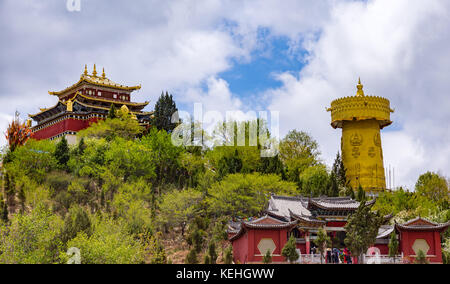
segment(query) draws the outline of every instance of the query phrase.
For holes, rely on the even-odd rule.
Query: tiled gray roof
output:
[[[388,225],[381,225],[378,231],[377,239],[384,238],[388,236],[393,232],[394,228],[394,226]]]
[[[277,196],[273,195],[269,201],[269,206],[267,211],[271,213],[285,218],[288,220],[290,219],[290,212],[291,210],[294,214],[306,216],[311,216],[311,212],[306,208],[307,204],[307,199],[300,197],[295,197]]]

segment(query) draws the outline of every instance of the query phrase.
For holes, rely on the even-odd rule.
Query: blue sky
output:
[[[191,110],[194,103],[202,103],[204,110],[224,113],[231,110],[274,110],[280,112],[280,136],[292,129],[307,131],[319,142],[323,162],[330,166],[339,148],[340,131],[330,128],[330,115],[325,110],[333,99],[355,94],[358,77],[362,80],[366,94],[387,97],[396,111],[392,116],[394,124],[382,131],[385,164],[396,168],[396,183],[412,189],[418,176],[427,170],[436,171],[448,176],[450,149],[449,108],[450,40],[448,36],[450,24],[450,2],[445,0],[371,0],[367,1],[341,0],[258,0],[229,1],[221,0],[161,1],[80,0],[80,11],[69,11],[63,0],[2,0],[0,4],[0,63],[0,128],[5,130],[16,109],[20,111],[22,119],[56,103],[55,98],[46,93],[50,90],[60,90],[76,82],[87,64],[90,72],[94,63],[100,68],[105,67],[107,77],[122,84],[131,85],[142,84],[142,89],[133,96],[136,101],[150,101],[148,110],[152,109],[161,91],[166,90],[173,94],[180,109]],[[6,143],[2,135],[0,144]]]

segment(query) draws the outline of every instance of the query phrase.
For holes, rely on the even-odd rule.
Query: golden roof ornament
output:
[[[97,77],[96,64],[94,64],[94,67],[92,75],[95,77]]]
[[[123,112],[121,113],[128,114],[129,112],[129,110],[127,106],[125,105],[124,105],[119,109]]]
[[[85,64],[85,69],[83,74],[86,75],[88,75],[87,66],[87,64]]]
[[[105,79],[106,78],[105,71],[103,67],[102,78]]]
[[[357,88],[357,92],[356,96],[359,97],[364,97],[365,95],[364,96],[363,85],[361,83],[360,77],[358,83]]]

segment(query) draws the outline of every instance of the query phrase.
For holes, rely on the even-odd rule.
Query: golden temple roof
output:
[[[102,77],[98,77],[95,64],[94,65],[94,70],[92,75],[89,75],[87,71],[87,66],[85,66],[85,69],[78,82],[67,88],[61,91],[51,92],[52,91],[47,92],[51,95],[55,95],[58,96],[64,94],[69,91],[76,88],[84,82],[100,86],[129,91],[139,90],[142,86],[125,86],[114,82],[107,78],[103,69]]]
[[[84,95],[79,92],[77,92],[71,99],[70,97],[70,101],[74,102],[78,102],[80,104],[84,106],[100,109],[108,110],[110,108],[98,106],[79,101],[77,98],[80,97],[84,98],[88,100],[105,102],[118,105],[126,106],[139,107],[143,107],[147,106],[149,102],[139,103],[130,102],[124,101],[118,101],[110,99],[91,97]],[[58,100],[58,102],[53,107],[47,108],[40,108],[40,112],[36,114],[33,115],[29,114],[29,117],[33,118],[43,113],[52,109],[56,108],[59,104],[60,103],[64,105],[68,105],[66,104],[68,103],[62,100]],[[139,114],[139,112],[130,112],[132,113]],[[141,113],[145,114],[148,112],[143,112]]]

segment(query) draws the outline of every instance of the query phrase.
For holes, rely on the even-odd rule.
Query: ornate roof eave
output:
[[[80,101],[76,99],[75,101],[74,99],[74,103],[76,102],[83,106],[91,108],[106,110],[107,110],[111,109],[107,107],[104,107],[88,104],[81,102]],[[154,112],[141,112],[143,111],[138,112],[134,111],[130,111],[131,114],[140,115],[149,115],[153,113]]]
[[[413,226],[407,226],[400,224],[395,224],[395,226],[397,230],[399,229],[407,231],[443,231],[447,229],[450,225],[450,220],[449,222],[441,224],[440,224],[437,226],[427,225],[429,226],[417,226],[411,225]]]
[[[253,224],[250,222],[242,222],[239,231],[229,238],[230,242],[231,241],[238,239],[240,236],[244,234],[246,230],[251,229],[261,230],[268,229],[290,229],[294,227],[298,224],[298,220],[296,220],[291,222],[287,222],[284,224]],[[234,233],[235,231],[231,232],[230,230],[230,233]]]
[[[106,99],[103,98],[91,97],[81,94],[83,93],[77,92],[73,98],[70,99],[73,100],[77,97],[79,96],[84,98],[88,100],[101,101],[99,102],[113,103],[117,105],[124,105],[135,106],[139,107],[140,106],[144,107],[148,105],[149,103],[150,102],[146,101],[143,103],[139,103],[122,101],[118,101]]]
[[[35,114],[29,114],[27,115],[31,118],[34,118],[44,113],[52,110],[59,106],[59,104],[61,104],[65,105],[67,104],[59,100],[53,107],[47,108],[41,108],[39,113]]]
[[[308,216],[301,216],[292,212],[293,211],[289,210],[290,216],[296,220],[301,221],[308,223],[319,224],[326,224],[326,221],[321,220],[317,219],[312,219]]]
[[[135,86],[125,86],[117,84],[108,84],[91,80],[86,76],[90,75],[82,75],[79,81],[71,86],[61,91],[49,91],[48,93],[51,95],[59,96],[64,94],[74,89],[80,85],[85,82],[91,84],[104,87],[128,91],[132,91],[141,89],[141,85]],[[99,77],[98,77],[100,79],[104,79]]]
[[[436,223],[426,219],[420,218],[422,217],[418,217],[403,224],[401,224],[395,223],[395,226],[396,230],[401,229],[401,230],[412,231],[445,231],[450,225],[450,221],[449,221],[445,223]],[[418,221],[423,221],[424,224],[415,225],[413,224]]]

